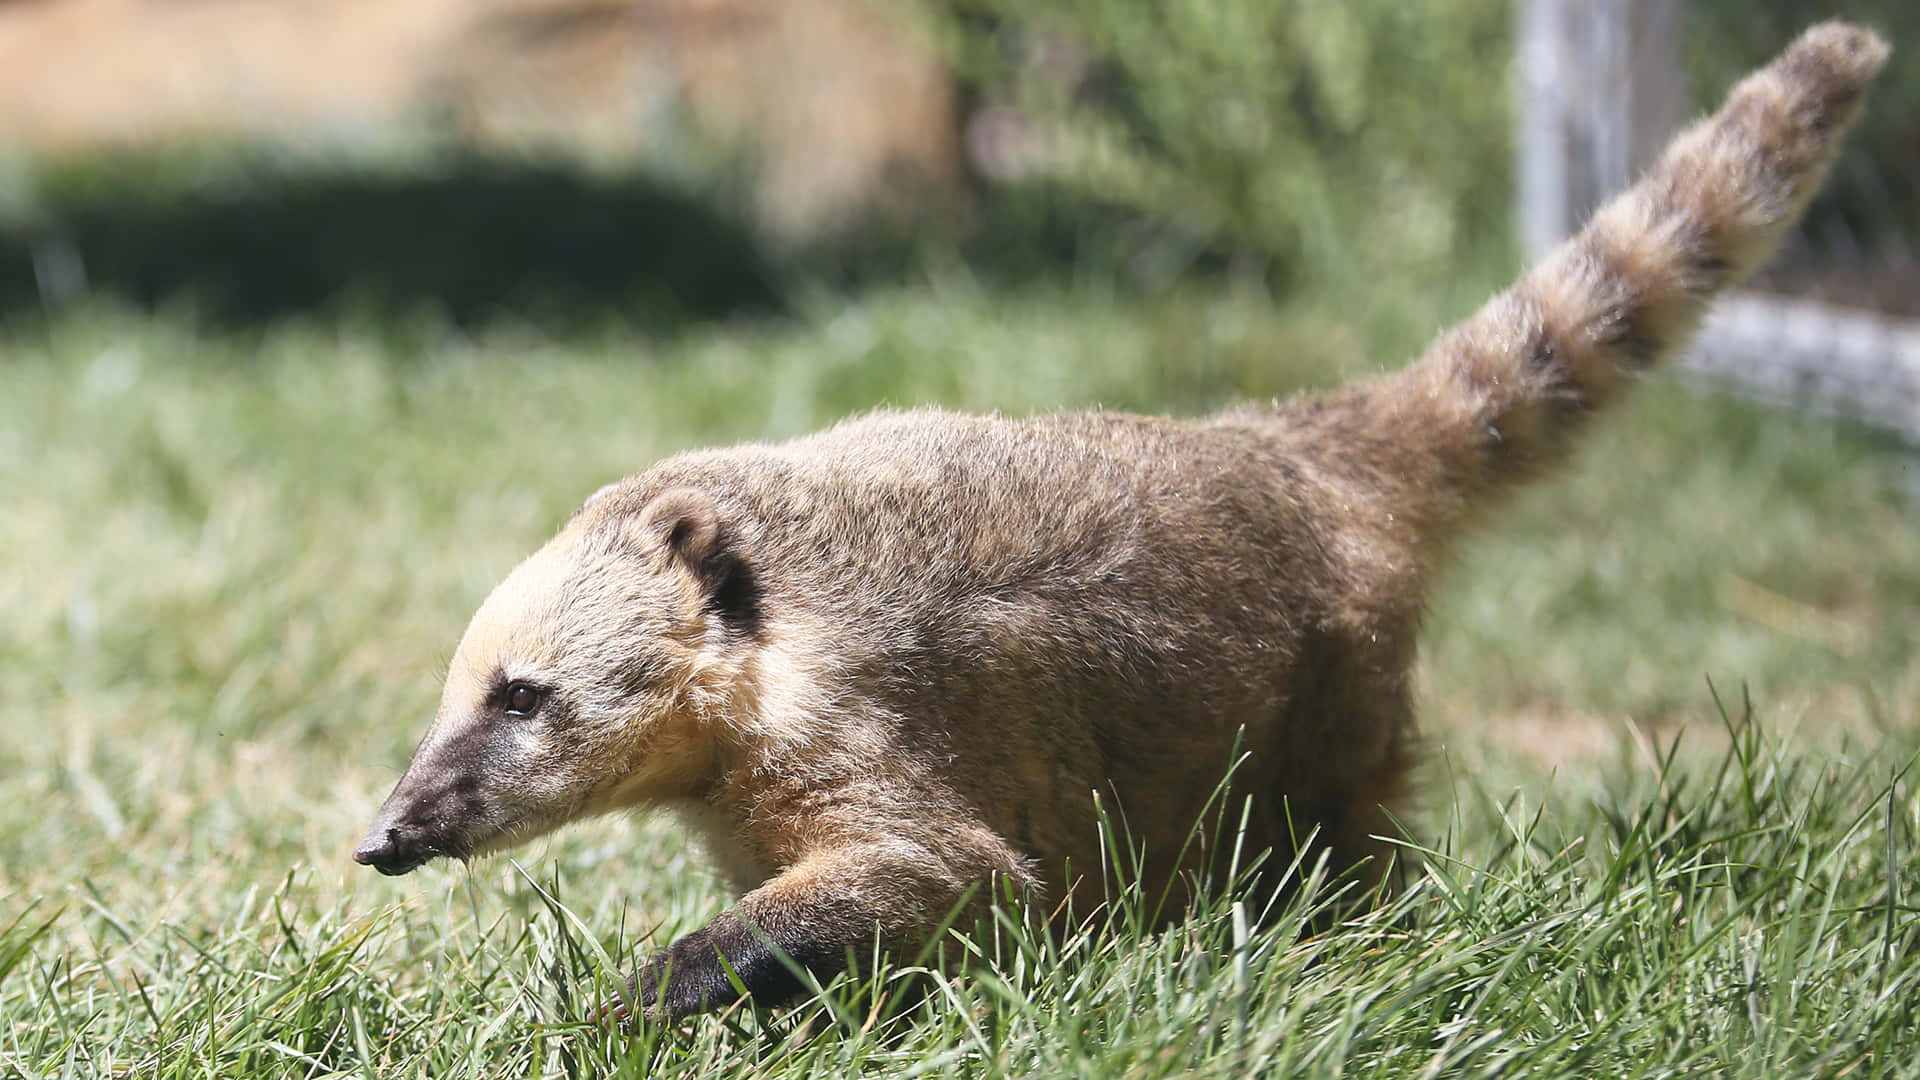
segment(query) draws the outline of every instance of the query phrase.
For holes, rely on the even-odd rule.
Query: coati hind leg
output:
[[[1337,911],[1374,898],[1404,879],[1407,866],[1403,812],[1412,801],[1413,775],[1419,760],[1417,740],[1413,736],[1411,703],[1403,693],[1367,703],[1365,711],[1373,719],[1358,728],[1386,733],[1366,754],[1343,762],[1337,773],[1321,777],[1317,785],[1290,768],[1270,782],[1266,809],[1272,820],[1265,832],[1272,846],[1262,880],[1270,879],[1285,894],[1317,875]]]

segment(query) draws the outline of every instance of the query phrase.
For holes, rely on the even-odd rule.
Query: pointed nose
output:
[[[372,867],[383,875],[394,876],[405,874],[426,862],[431,855],[417,836],[413,836],[396,826],[376,824],[355,850],[352,856],[357,863]]]
[[[398,848],[397,830],[376,826],[354,851],[353,858],[358,864],[373,866],[391,859]]]

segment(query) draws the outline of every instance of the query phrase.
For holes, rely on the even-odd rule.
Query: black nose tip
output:
[[[430,855],[419,844],[406,836],[396,827],[376,827],[353,852],[353,859],[360,864],[372,867],[382,874],[390,876],[402,875],[423,864]]]
[[[390,829],[378,830],[363,840],[353,853],[353,857],[356,862],[363,865],[376,865],[390,858],[397,849],[397,830]]]

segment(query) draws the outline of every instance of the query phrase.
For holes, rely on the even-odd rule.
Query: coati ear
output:
[[[645,543],[665,547],[671,557],[690,573],[706,592],[709,608],[736,625],[749,628],[758,619],[758,591],[752,574],[739,551],[729,543],[716,502],[704,492],[690,487],[675,487],[656,496],[640,514],[637,527]]]
[[[707,561],[720,552],[719,508],[707,493],[691,487],[677,487],[666,490],[652,500],[641,513],[638,525],[644,543],[664,546],[690,570],[699,575]]]

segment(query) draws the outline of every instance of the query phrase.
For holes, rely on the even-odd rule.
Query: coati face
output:
[[[698,491],[679,487],[658,496],[639,514],[614,515],[603,493],[589,501],[561,533],[513,571],[482,604],[456,650],[436,717],[354,858],[388,875],[403,874],[438,856],[467,857],[499,850],[579,818],[697,794],[715,773],[715,737],[729,697],[729,675],[746,643],[756,595],[747,569],[725,542],[713,501]]]

